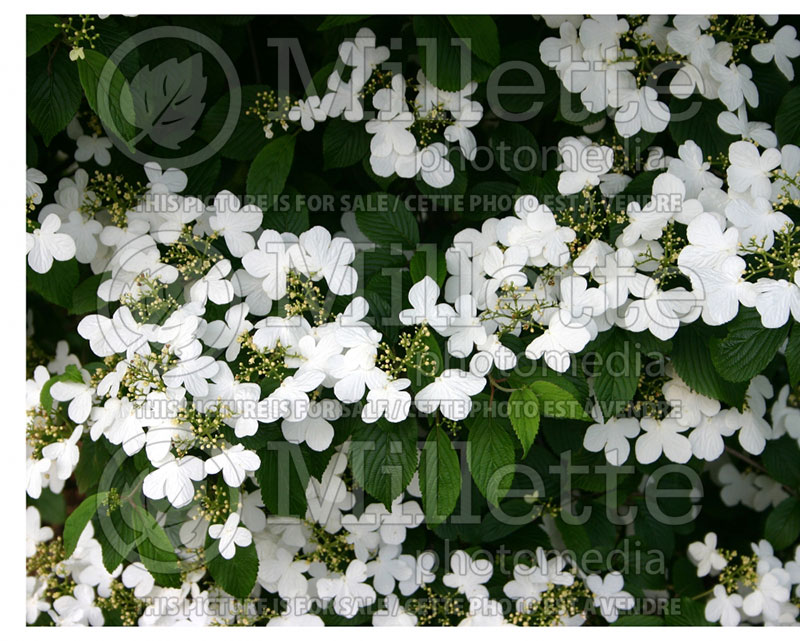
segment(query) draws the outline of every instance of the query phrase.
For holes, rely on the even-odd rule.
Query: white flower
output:
[[[239,513],[233,512],[227,518],[224,524],[213,524],[209,526],[208,534],[211,538],[219,540],[219,550],[222,557],[229,560],[235,556],[237,547],[246,547],[250,545],[252,541],[252,536],[249,530],[239,526],[240,518]]]
[[[640,431],[640,427],[638,419],[631,417],[611,418],[605,423],[596,423],[590,426],[584,435],[583,444],[588,451],[597,452],[603,450],[607,461],[611,464],[617,466],[622,465],[628,458],[630,451],[629,439],[636,437]]]
[[[36,548],[38,544],[50,540],[54,534],[52,528],[47,526],[41,527],[41,520],[39,510],[34,506],[28,506],[26,510],[26,558],[31,558],[36,552]]]
[[[256,231],[260,226],[263,216],[261,209],[253,204],[242,206],[238,198],[229,191],[225,190],[216,195],[214,202],[214,214],[209,217],[209,225],[211,229],[221,234],[232,255],[236,257],[241,257],[255,248],[255,241],[250,232]]]
[[[609,147],[596,145],[585,137],[576,138],[568,137],[559,141],[558,148],[563,162],[556,168],[560,172],[558,187],[559,193],[566,195],[578,193],[586,186],[595,186],[599,184],[601,176],[607,173],[613,165],[613,150]]]
[[[117,309],[112,318],[99,315],[90,315],[83,318],[78,325],[77,330],[82,337],[89,341],[91,350],[98,356],[103,357],[125,352],[130,356],[136,353],[149,353],[149,339],[154,337],[156,326],[149,324],[141,324],[135,321],[129,308],[124,306]]]
[[[744,601],[740,594],[734,593],[729,595],[723,585],[715,585],[713,591],[714,597],[707,602],[704,613],[706,619],[710,622],[718,622],[723,626],[738,626],[741,619],[740,610]]]
[[[455,171],[451,162],[447,159],[448,149],[443,143],[438,142],[429,145],[417,152],[415,159],[417,170],[424,182],[430,186],[436,188],[442,188],[451,184],[455,177]]]
[[[543,357],[548,366],[558,372],[563,372],[568,369],[570,361],[570,354],[577,353],[581,351],[591,339],[591,333],[586,326],[579,324],[571,325],[565,324],[561,316],[557,314],[552,316],[547,329],[527,346],[525,353],[527,357],[533,360]]]
[[[757,107],[759,103],[758,88],[752,80],[752,72],[747,65],[731,63],[728,67],[713,61],[709,68],[711,76],[720,83],[718,90],[719,99],[724,103],[729,110],[736,110],[746,101],[752,107]]]
[[[232,283],[226,278],[231,271],[231,262],[227,259],[223,259],[213,265],[204,276],[193,284],[190,289],[189,296],[191,301],[203,305],[209,300],[219,305],[230,303],[233,298],[234,293]]]
[[[342,416],[342,405],[335,399],[323,399],[319,401],[311,401],[306,416],[300,421],[293,421],[284,420],[281,425],[282,434],[289,443],[306,443],[311,450],[318,451],[325,451],[333,440],[334,429],[331,423]]]
[[[66,261],[75,256],[76,250],[75,242],[69,235],[59,232],[62,222],[57,214],[53,213],[45,218],[40,228],[26,233],[26,253],[29,266],[38,273],[42,274],[49,271],[54,260]]]
[[[260,458],[255,452],[245,450],[243,444],[237,444],[222,451],[218,454],[206,460],[204,464],[206,474],[215,474],[221,471],[226,484],[232,487],[240,487],[246,478],[248,471],[256,471],[260,466]]]
[[[751,506],[756,490],[753,483],[755,475],[749,471],[744,474],[739,472],[735,466],[730,463],[727,463],[720,468],[717,476],[718,480],[723,485],[720,495],[722,502],[729,507],[733,507],[741,503],[746,506]]]
[[[719,114],[717,120],[718,125],[720,129],[732,135],[739,136],[744,140],[751,140],[766,148],[770,148],[777,147],[777,137],[770,129],[770,124],[763,122],[748,122],[746,107],[742,105],[736,114],[726,111]]]
[[[471,161],[475,159],[477,152],[477,147],[474,135],[469,129],[474,126],[481,120],[483,113],[483,107],[479,102],[467,101],[465,108],[452,112],[455,119],[454,123],[446,127],[443,133],[445,139],[451,142],[458,142],[464,158]]]
[[[733,142],[729,147],[729,153],[730,165],[727,170],[728,185],[738,192],[749,192],[753,198],[769,198],[771,194],[770,176],[772,171],[781,164],[781,152],[776,149],[766,149],[760,155],[757,147],[751,143],[746,141]]]
[[[244,334],[250,331],[253,326],[246,318],[250,310],[247,302],[229,307],[226,311],[224,320],[220,319],[212,321],[206,326],[202,339],[210,347],[221,349],[226,347],[225,357],[228,362],[236,359],[240,351],[241,344],[238,339]]]
[[[112,142],[106,137],[99,137],[96,133],[91,136],[81,135],[77,140],[77,148],[74,155],[76,161],[81,162],[85,162],[93,158],[97,164],[102,167],[108,166],[112,160],[108,150],[112,147]]]
[[[547,265],[564,266],[570,259],[568,244],[576,238],[575,231],[568,227],[559,226],[552,211],[545,205],[539,203],[535,196],[525,195],[516,200],[515,207],[516,217],[508,217],[501,220],[496,227],[499,241],[507,247],[522,245],[528,249],[528,264],[542,267]]]
[[[50,610],[50,602],[44,599],[47,583],[46,581],[33,576],[26,576],[26,624],[33,625],[42,613]]]
[[[411,577],[412,571],[408,564],[399,558],[402,551],[402,545],[381,545],[377,558],[367,563],[367,576],[373,578],[373,586],[378,594],[387,595],[393,592],[397,581],[407,580]]]
[[[350,265],[355,257],[355,248],[353,242],[346,238],[338,237],[332,239],[330,233],[323,227],[317,226],[299,235],[298,244],[289,248],[289,255],[292,265],[314,281],[319,280],[324,277],[331,292],[337,295],[350,295],[355,291],[357,284],[357,273]]]
[[[795,321],[800,322],[800,285],[782,279],[778,280],[763,278],[756,282],[757,295],[755,306],[761,316],[762,324],[768,328],[775,328],[784,326],[789,319],[790,312]],[[795,280],[800,280],[799,271],[795,274]]]
[[[455,313],[448,304],[437,304],[440,290],[436,282],[429,276],[426,276],[409,289],[408,299],[413,308],[402,310],[399,314],[399,320],[405,325],[416,325],[426,323],[441,333],[446,329],[448,318]]]
[[[270,557],[262,559],[259,565],[258,580],[261,585],[271,592],[277,592],[281,598],[291,601],[296,597],[305,596],[308,592],[308,580],[303,574],[309,570],[310,564],[307,560],[295,560],[293,552],[279,545]]]
[[[783,229],[793,221],[783,212],[774,211],[769,201],[765,198],[755,198],[752,203],[742,199],[733,200],[725,206],[725,214],[728,220],[738,228],[741,243],[749,248],[752,244],[767,250],[771,249],[774,243],[774,233]]]
[[[152,591],[155,585],[155,580],[145,567],[141,562],[135,562],[126,567],[122,574],[121,579],[126,588],[133,589],[135,598],[141,599],[148,596]]]
[[[629,25],[626,19],[618,19],[616,15],[594,15],[582,21],[580,28],[580,40],[584,47],[588,49],[598,47],[603,55],[607,55],[609,49],[618,48],[620,36],[628,31]]]
[[[766,619],[777,619],[780,611],[780,604],[788,601],[790,596],[789,586],[790,582],[788,573],[781,568],[770,569],[766,561],[759,561],[758,566],[759,580],[754,590],[744,598],[742,605],[743,612],[750,617],[761,615]]]
[[[585,580],[586,587],[591,591],[594,597],[593,602],[595,607],[600,607],[600,613],[610,624],[617,620],[619,610],[630,610],[635,603],[632,595],[622,589],[625,581],[619,572],[611,572],[603,578],[597,575],[588,575]]]
[[[680,433],[688,429],[676,420],[672,418],[667,418],[660,420],[650,417],[643,417],[640,424],[644,432],[636,441],[635,451],[637,460],[643,464],[648,464],[657,460],[663,454],[671,461],[678,463],[685,463],[691,458],[692,450],[689,439]]]
[[[616,309],[623,305],[628,299],[631,284],[636,273],[636,258],[631,250],[627,248],[621,248],[612,253],[604,254],[592,269],[592,276],[600,285],[599,289],[605,297],[609,309]]]
[[[351,78],[356,88],[360,90],[372,73],[374,68],[389,58],[390,54],[389,49],[384,46],[376,47],[375,33],[370,28],[360,28],[353,40],[346,40],[339,45],[338,51],[340,59],[347,65],[353,67]]]
[[[716,574],[727,565],[727,560],[716,550],[717,542],[717,536],[713,531],[706,534],[703,542],[696,541],[690,544],[688,548],[688,555],[693,563],[697,566],[697,576],[702,577],[711,573]]]
[[[464,294],[457,299],[454,305],[456,314],[448,318],[447,335],[448,333],[447,349],[450,354],[458,358],[466,358],[471,354],[474,346],[482,344],[486,339],[486,332],[477,314],[477,305],[472,295]]]
[[[668,172],[682,180],[685,186],[685,198],[697,198],[703,189],[712,188],[720,188],[724,182],[710,171],[710,163],[706,160],[700,147],[693,140],[688,140],[678,148],[678,158],[671,158],[668,163]]]
[[[316,96],[310,96],[305,100],[299,99],[298,104],[290,108],[288,115],[289,119],[293,121],[299,121],[303,130],[308,131],[313,130],[316,122],[323,122],[326,118],[326,113],[321,107],[320,97]]]
[[[367,567],[363,562],[356,559],[350,562],[344,575],[333,578],[322,578],[317,581],[317,592],[322,599],[333,599],[333,606],[335,614],[349,619],[355,616],[359,608],[368,606],[375,602],[376,598],[375,590],[364,582],[368,576]]]
[[[202,397],[207,396],[209,387],[207,380],[214,377],[218,371],[219,365],[211,356],[200,356],[180,361],[162,376],[164,382],[168,388],[184,387],[186,391],[194,396]]]
[[[43,457],[54,462],[58,479],[65,480],[71,476],[78,462],[80,456],[80,452],[77,443],[83,431],[83,425],[77,425],[68,439],[49,444],[42,449],[42,453]]]
[[[620,101],[621,106],[614,115],[614,119],[618,132],[625,138],[630,137],[642,130],[649,132],[659,132],[665,130],[670,121],[670,112],[667,106],[658,100],[658,93],[652,87],[646,86],[640,89],[624,89],[620,91],[621,96]]]
[[[293,421],[300,421],[307,415],[310,402],[307,393],[316,389],[322,382],[325,377],[324,373],[320,371],[299,372],[293,376],[289,376],[283,380],[280,386],[258,404],[258,418],[260,422],[273,422],[281,418]]]
[[[489,373],[493,365],[500,370],[507,371],[513,369],[517,363],[517,356],[512,350],[502,344],[496,334],[492,334],[487,337],[485,341],[477,346],[477,351],[470,361],[469,369],[472,374],[482,377]]]
[[[271,300],[276,301],[286,296],[286,277],[290,268],[290,261],[287,253],[288,245],[277,231],[271,230],[264,230],[257,242],[257,248],[245,254],[242,258],[242,264],[247,273],[256,278],[261,279],[263,290]]]
[[[54,613],[53,617],[58,625],[81,625],[101,626],[105,623],[101,609],[94,604],[94,590],[90,585],[80,584],[73,589],[73,594],[59,597],[53,603]]]
[[[367,401],[362,409],[361,418],[365,423],[373,423],[383,416],[391,423],[396,423],[405,420],[409,413],[411,402],[411,395],[405,391],[410,385],[411,381],[405,378],[392,380],[385,376],[380,377],[380,382],[371,387],[367,394]]]
[[[775,33],[770,42],[755,44],[751,49],[751,53],[758,62],[767,63],[774,58],[776,66],[786,77],[791,82],[794,78],[794,70],[790,59],[800,56],[800,42],[796,39],[797,33],[794,27],[790,25],[785,25]]]
[[[391,511],[387,511],[381,503],[375,509],[381,520],[379,531],[383,543],[390,545],[400,545],[406,540],[406,529],[415,528],[423,522],[424,516],[419,504],[415,501],[402,502],[401,497],[397,497],[391,505]]]
[[[655,336],[663,340],[668,340],[674,336],[682,322],[689,322],[692,316],[696,317],[700,311],[695,295],[680,287],[665,291],[660,290],[654,280],[638,273],[633,280],[630,289],[632,294],[641,298],[630,303],[625,312],[623,326],[630,331],[637,332],[648,330]]]
[[[33,168],[27,168],[26,173],[26,198],[30,198],[34,204],[40,204],[42,201],[42,190],[40,185],[46,182],[47,178],[45,174],[37,169]]]
[[[416,407],[422,412],[426,414],[434,413],[438,408],[445,417],[455,421],[462,420],[467,417],[472,406],[471,396],[478,394],[485,386],[486,380],[471,373],[457,369],[449,369],[444,371],[431,383],[418,392],[414,400]]]
[[[473,597],[488,597],[488,591],[484,584],[491,578],[493,571],[492,563],[485,558],[472,559],[466,551],[458,550],[451,555],[449,565],[450,573],[444,575],[442,579],[445,586],[456,589],[469,599]]]
[[[194,497],[194,487],[192,481],[199,481],[205,478],[206,474],[202,460],[190,455],[177,459],[170,454],[162,460],[152,464],[157,468],[145,477],[143,484],[143,494],[149,498],[156,500],[166,497],[174,508],[179,508],[188,505]]]
[[[65,381],[57,381],[51,386],[50,391],[52,398],[61,402],[70,401],[68,409],[68,415],[71,420],[77,424],[84,423],[89,416],[92,406],[92,402],[94,395],[94,389],[90,383],[89,373],[82,369],[81,374],[84,380],[81,382],[71,380]]]
[[[699,394],[692,389],[672,371],[667,371],[673,377],[664,383],[662,390],[664,397],[674,408],[670,415],[682,425],[689,427],[694,427],[700,424],[704,417],[714,417],[720,413],[720,401]]]

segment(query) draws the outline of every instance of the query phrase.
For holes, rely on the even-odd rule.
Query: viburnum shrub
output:
[[[27,21],[27,473],[26,620],[30,625],[795,625],[800,613],[800,93],[795,79],[800,53],[795,19],[772,16],[470,16],[282,17],[212,16],[38,16]]]

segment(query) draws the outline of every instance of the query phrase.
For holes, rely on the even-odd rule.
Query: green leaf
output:
[[[100,118],[105,127],[125,142],[135,135],[134,123],[135,119],[133,100],[129,83],[120,70],[101,53],[92,49],[86,49],[85,58],[77,62],[79,78],[90,107]],[[101,101],[97,96],[106,96]]]
[[[444,521],[454,510],[461,490],[461,472],[458,456],[444,430],[437,425],[429,434],[423,447],[420,458],[419,475],[423,507],[427,522],[431,525],[436,525]]]
[[[609,625],[616,627],[634,626],[638,627],[651,626],[664,626],[664,620],[662,617],[654,615],[644,615],[634,614],[628,615],[623,612],[617,620]]]
[[[137,534],[137,548],[141,561],[154,578],[157,584],[166,587],[180,588],[181,584],[180,569],[174,547],[167,535],[150,513],[140,506],[135,506],[131,513],[132,527]]]
[[[39,498],[31,501],[32,505],[36,506],[40,513],[42,523],[49,525],[59,525],[65,522],[66,516],[66,501],[63,493],[56,494],[48,488],[43,488]]]
[[[696,324],[681,327],[673,340],[672,362],[681,379],[693,390],[703,395],[723,401],[734,406],[741,407],[744,400],[747,385],[743,383],[734,383],[724,380],[712,363],[709,344],[710,337],[709,333],[695,326]]]
[[[74,258],[68,261],[54,261],[50,270],[44,274],[39,274],[27,266],[27,288],[39,294],[46,300],[67,309],[72,305],[73,297],[73,292],[78,284],[80,276],[77,262]]]
[[[497,66],[500,61],[500,46],[496,24],[490,16],[474,15],[459,15],[455,16],[448,16],[448,20],[460,38],[462,38],[473,53],[480,58],[491,65]]]
[[[765,538],[778,550],[783,549],[797,542],[800,537],[800,500],[796,497],[789,497],[782,501],[768,516],[765,525]]]
[[[788,370],[790,383],[792,387],[796,387],[800,382],[800,323],[793,322],[791,331],[785,352],[785,356]]]
[[[500,169],[519,182],[528,177],[539,163],[539,147],[535,138],[529,130],[519,123],[507,122],[501,122],[497,129],[493,131],[489,139],[489,145],[494,155],[494,161]]]
[[[469,432],[466,451],[467,461],[472,477],[483,496],[491,503],[498,505],[500,501],[507,493],[511,486],[515,469],[514,462],[514,446],[512,438],[508,432],[497,419],[485,417],[477,417],[469,423]]]
[[[393,500],[400,495],[410,482],[417,467],[417,428],[415,420],[411,419],[395,424],[389,424],[384,418],[372,424],[359,423],[353,431],[349,460],[355,480],[372,496],[389,508]]]
[[[270,512],[283,516],[293,516],[304,519],[307,507],[306,489],[308,485],[308,471],[299,446],[282,440],[275,434],[271,443],[258,451],[262,463],[255,474],[261,490],[262,500]]]
[[[705,602],[685,597],[680,598],[680,607],[671,609],[670,612],[675,611],[675,614],[665,613],[664,621],[667,626],[679,626],[683,627],[688,626],[709,626],[714,625],[707,621],[704,614],[705,608]]]
[[[411,276],[414,283],[421,281],[426,276],[430,276],[440,287],[443,286],[447,274],[445,257],[443,253],[436,250],[435,246],[431,245],[417,251],[412,258],[409,265]]]
[[[596,351],[598,359],[598,365],[594,373],[594,390],[605,418],[607,419],[622,411],[635,394],[641,371],[641,360],[639,352],[627,333],[617,328],[613,328],[599,345]]]
[[[61,21],[56,16],[50,15],[28,15],[26,18],[26,56],[31,56],[53,40],[60,33],[60,29],[55,25]]]
[[[123,503],[109,514],[99,514],[99,526],[95,530],[95,537],[101,545],[102,550],[103,564],[108,572],[113,573],[120,564],[128,560],[131,553],[136,547],[136,533],[131,526],[133,509],[129,503]]]
[[[206,566],[211,576],[217,584],[229,594],[240,599],[244,599],[248,597],[254,586],[257,578],[259,566],[259,561],[254,542],[244,547],[237,547],[233,558],[225,559],[219,552],[219,541],[207,537],[205,551],[207,561]]]
[[[537,396],[530,388],[525,387],[516,390],[510,395],[509,404],[509,418],[522,446],[523,456],[527,455],[528,450],[533,443],[538,432],[540,420],[539,403]]]
[[[770,329],[763,327],[759,313],[754,309],[743,308],[734,320],[727,325],[728,333],[725,338],[711,341],[711,358],[717,370],[724,379],[733,382],[748,382],[768,365],[785,339],[788,331],[788,324],[780,328]]]
[[[779,141],[780,145],[791,144],[800,145],[800,87],[795,87],[786,93],[782,100],[775,119],[775,131]]]
[[[402,200],[393,195],[377,193],[365,197],[354,202],[354,208],[358,228],[373,242],[379,245],[387,246],[398,242],[407,248],[415,248],[419,241],[419,231],[416,219],[408,210]]]
[[[72,292],[72,301],[69,308],[69,313],[73,315],[83,315],[91,313],[95,313],[106,303],[97,296],[97,291],[106,274],[94,274],[76,286]]]
[[[330,15],[325,18],[317,28],[317,31],[324,31],[343,26],[359,22],[369,17],[368,15]]]
[[[542,415],[554,418],[565,418],[592,422],[593,420],[586,412],[575,394],[568,389],[566,385],[562,386],[550,381],[540,380],[530,382],[529,387],[538,397],[540,411]]]
[[[322,144],[323,150],[323,169],[345,168],[360,162],[369,155],[370,137],[362,123],[350,123],[341,118],[330,120],[324,131]]]
[[[247,188],[248,194],[265,197],[262,209],[269,209],[272,205],[273,199],[282,193],[292,165],[295,145],[295,138],[291,136],[282,136],[268,143],[257,155],[250,166],[247,177]]]
[[[443,16],[413,16],[413,27],[417,40],[420,65],[427,79],[436,86],[446,91],[458,91],[472,79],[476,70],[467,47],[459,45],[459,41],[452,42],[456,35]]]
[[[43,137],[45,145],[49,145],[53,137],[64,129],[76,114],[83,94],[75,65],[70,62],[66,53],[49,58],[46,51],[41,51],[28,60],[27,95],[27,114],[33,124]]]
[[[717,123],[718,115],[726,109],[719,100],[710,101],[695,95],[687,100],[672,100],[669,107],[675,110],[670,118],[669,131],[676,144],[680,145],[689,140],[695,141],[702,151],[704,156],[716,156],[720,154],[727,154],[728,146],[738,138],[721,131]]]
[[[245,112],[256,102],[258,92],[270,90],[267,85],[246,85],[241,87],[241,104],[234,120],[235,126],[229,137],[218,152],[222,157],[242,161],[252,160],[262,149],[267,141],[262,122],[254,115],[249,115]],[[226,92],[208,111],[203,118],[198,134],[205,140],[212,141],[225,128],[230,108],[230,95]]]
[[[800,488],[800,467],[797,463],[798,453],[797,442],[788,435],[784,435],[780,439],[767,441],[765,448],[762,454],[762,461],[770,476],[777,481],[792,488]]]
[[[65,521],[63,534],[64,548],[66,557],[70,557],[75,550],[79,539],[85,528],[97,511],[99,507],[108,496],[108,492],[100,492],[100,493],[87,497],[69,516]]]

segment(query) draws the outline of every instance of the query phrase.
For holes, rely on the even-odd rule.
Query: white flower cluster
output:
[[[728,110],[719,126],[727,131],[748,137],[764,123],[753,123],[755,130],[749,129],[745,114],[735,121],[733,113],[747,105],[757,107],[759,103],[758,89],[752,78],[754,72],[745,64],[736,62],[734,43],[723,39],[728,30],[714,27],[710,15],[677,15],[669,23],[669,15],[652,15],[636,27],[616,15],[570,16],[544,16],[549,27],[559,29],[559,36],[544,39],[538,48],[542,61],[556,71],[568,92],[579,94],[584,107],[591,113],[607,112],[613,118],[617,131],[624,137],[631,137],[640,131],[661,132],[669,125],[671,115],[669,105],[659,100],[658,72],[677,69],[669,84],[669,94],[681,100],[697,93],[710,100],[720,100]],[[786,25],[775,32],[769,40],[752,45],[751,53],[760,64],[774,61],[779,70],[791,81],[794,77],[791,59],[800,56],[800,42],[794,27]],[[656,69],[643,71],[639,65],[654,61]],[[773,17],[766,16],[761,19],[768,25],[775,25]]]
[[[411,129],[417,121],[450,119],[442,134],[446,141],[458,144],[464,157],[471,161],[476,155],[476,140],[470,129],[482,119],[483,105],[468,98],[477,89],[477,83],[471,82],[459,91],[450,92],[439,89],[420,70],[417,75],[416,96],[411,102],[407,98],[408,83],[401,74],[391,75],[386,86],[376,90],[372,96],[372,105],[376,112],[366,123],[366,130],[372,137],[370,143],[370,165],[375,174],[382,177],[397,175],[403,178],[413,178],[419,175],[430,187],[441,188],[451,184],[455,176],[454,168],[447,158],[450,148],[443,142],[434,142],[421,147]],[[322,97],[310,96],[289,111],[289,119],[300,123],[305,132],[313,130],[315,123],[341,117],[350,122],[359,122],[365,119],[364,88],[376,69],[390,58],[389,48],[377,45],[374,33],[368,28],[361,28],[353,39],[344,41],[339,47],[339,60],[351,72],[346,82],[337,68],[327,78],[327,91]]]
[[[697,569],[697,577],[718,576],[722,581],[713,586],[711,598],[707,601],[704,613],[707,621],[725,626],[736,626],[740,624],[795,625],[800,609],[790,601],[792,594],[800,597],[800,546],[796,547],[794,560],[784,563],[775,556],[772,545],[766,540],[751,544],[752,556],[741,558],[717,549],[717,535],[710,531],[702,541],[693,542],[688,548],[688,556]]]

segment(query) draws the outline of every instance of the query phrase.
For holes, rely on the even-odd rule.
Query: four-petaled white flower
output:
[[[240,516],[237,512],[232,512],[227,518],[224,524],[213,524],[208,527],[208,535],[213,539],[219,540],[219,551],[222,557],[229,560],[235,556],[237,547],[248,547],[252,542],[252,535],[248,529],[239,526]]]

